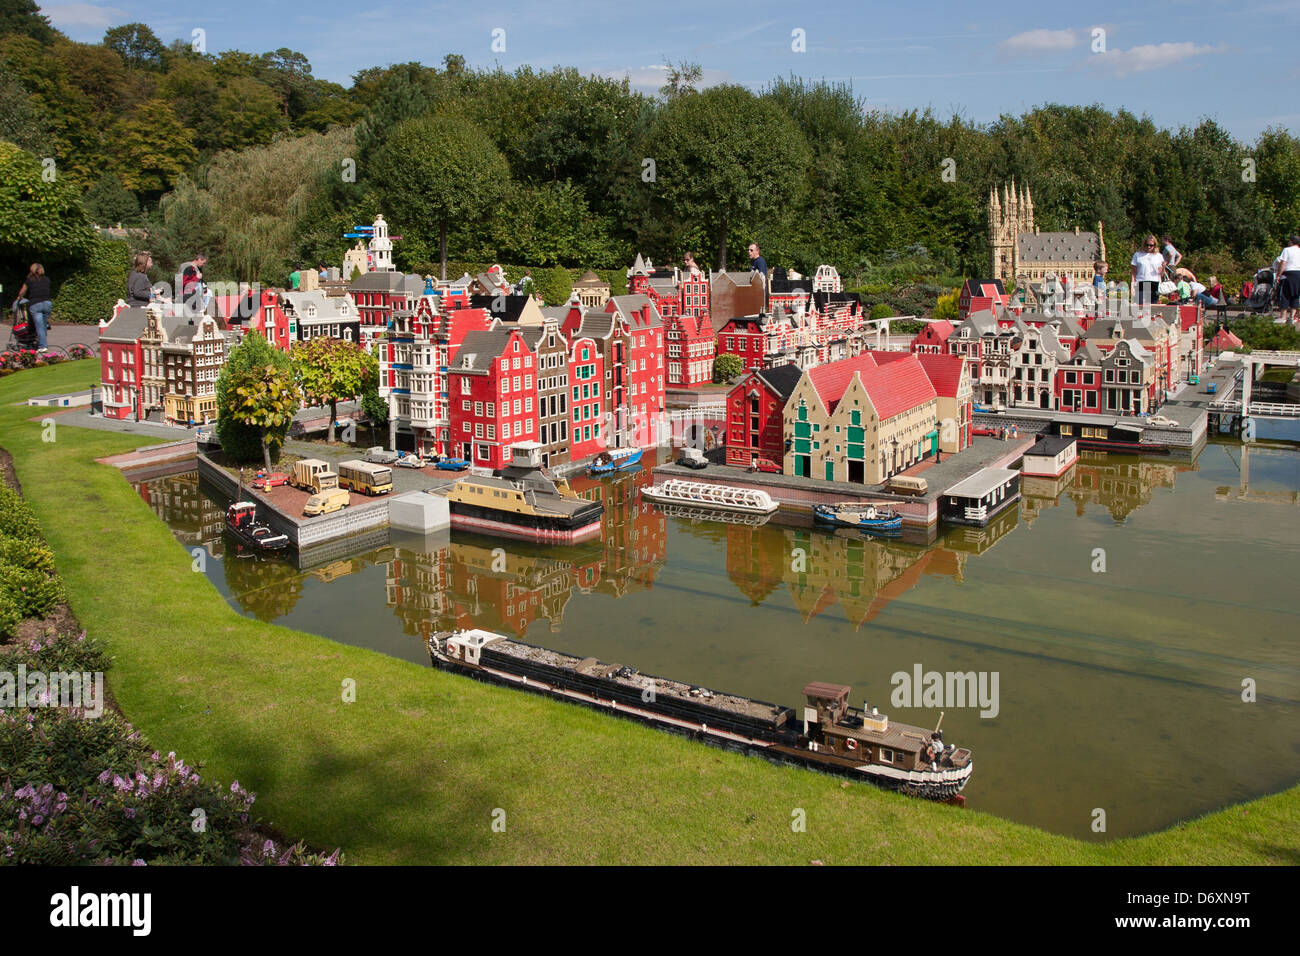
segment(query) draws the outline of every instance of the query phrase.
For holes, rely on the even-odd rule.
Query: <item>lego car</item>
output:
[[[290,478],[288,474],[280,472],[269,472],[259,471],[252,482],[254,488],[259,488],[265,491],[269,491],[273,487],[289,484]]]
[[[458,471],[466,469],[470,467],[470,463],[468,460],[455,458],[445,458],[437,462],[436,467],[441,470],[447,470]]]
[[[770,459],[762,458],[755,458],[750,465],[748,471],[755,472],[773,473],[778,474],[782,473],[782,467]]]

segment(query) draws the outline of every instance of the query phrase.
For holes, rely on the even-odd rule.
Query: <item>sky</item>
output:
[[[1167,0],[1163,2],[1095,0],[1064,13],[1040,2],[830,2],[782,3],[760,0],[729,4],[587,0],[486,0],[476,3],[317,0],[311,7],[267,0],[214,0],[197,6],[142,0],[41,3],[52,24],[76,41],[98,42],[108,27],[136,21],[147,23],[165,44],[202,30],[208,52],[236,49],[258,53],[286,46],[308,56],[315,75],[348,86],[359,69],[413,60],[438,66],[447,53],[461,53],[470,68],[574,66],[582,72],[629,78],[634,88],[653,93],[662,83],[665,63],[700,63],[706,84],[737,83],[757,91],[780,76],[850,83],[867,108],[892,112],[930,108],[943,119],[955,113],[982,125],[1048,102],[1125,108],[1169,129],[1213,119],[1247,144],[1268,127],[1300,128],[1300,0]]]

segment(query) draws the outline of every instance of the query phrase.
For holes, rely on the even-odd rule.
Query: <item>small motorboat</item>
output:
[[[902,518],[891,506],[878,504],[849,502],[833,505],[814,505],[814,519],[819,523],[878,532],[889,532],[901,530]]]
[[[225,530],[241,544],[262,551],[277,551],[288,547],[290,541],[286,535],[274,532],[269,526],[257,520],[255,503],[248,501],[236,501],[229,506],[226,513]]]
[[[622,469],[628,468],[639,463],[642,457],[642,448],[624,448],[608,449],[598,454],[588,469],[589,475],[600,475],[609,474]]]

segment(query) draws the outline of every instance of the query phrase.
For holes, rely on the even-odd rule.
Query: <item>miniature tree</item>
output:
[[[952,293],[940,296],[932,313],[932,317],[937,320],[955,320],[959,318],[958,299],[959,291],[953,291]]]
[[[313,403],[330,405],[330,422],[327,441],[334,444],[338,401],[357,398],[378,384],[378,361],[357,344],[339,339],[317,337],[300,343],[292,349],[294,375],[308,401]]]
[[[713,369],[713,382],[718,383],[725,383],[743,372],[743,364],[738,356],[729,353],[725,353],[715,357]]]
[[[264,466],[269,473],[271,466],[268,436],[280,428],[287,428],[299,406],[298,394],[292,375],[288,370],[273,364],[246,368],[232,372],[227,383],[227,405],[225,411],[231,418],[257,430],[259,438]]]
[[[540,295],[547,305],[555,306],[562,305],[568,301],[573,289],[573,282],[572,277],[567,269],[557,265],[539,275],[533,285],[534,294]]]
[[[215,389],[217,404],[216,434],[226,458],[233,463],[249,462],[261,457],[268,470],[273,458],[277,458],[293,416],[299,406],[299,399],[295,390],[292,395],[293,408],[283,422],[262,426],[249,423],[235,407],[244,404],[233,390],[232,383],[237,379],[243,382],[243,373],[253,370],[263,370],[270,365],[292,382],[292,370],[289,355],[273,347],[259,332],[250,331],[234,349],[218,377]]]
[[[892,317],[896,314],[892,307],[885,303],[879,303],[871,308],[869,319],[876,320]]]
[[[389,414],[389,407],[386,399],[380,396],[377,385],[368,389],[362,394],[361,401],[362,410],[370,421],[372,443],[375,439],[375,425],[387,425]]]
[[[510,180],[510,170],[500,151],[481,128],[461,118],[449,116],[425,116],[403,122],[394,130],[375,159],[373,175],[386,209],[391,209],[394,222],[407,222],[424,229],[438,228],[442,280],[447,278],[447,226],[454,221],[479,219],[490,212]]]

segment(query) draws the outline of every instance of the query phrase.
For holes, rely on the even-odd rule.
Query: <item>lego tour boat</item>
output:
[[[427,640],[432,662],[437,667],[478,679],[589,706],[729,749],[871,782],[888,789],[939,801],[955,798],[970,779],[974,765],[970,751],[944,744],[941,731],[894,723],[873,708],[856,709],[848,706],[849,686],[812,682],[804,688],[806,703],[800,723],[793,709],[640,673],[631,667],[573,656],[511,639],[487,630],[436,632]]]
[[[469,475],[456,481],[447,494],[452,528],[484,534],[545,543],[573,543],[598,535],[601,529],[602,503],[581,497],[562,479],[556,478],[540,466],[541,446],[536,442],[521,442],[512,446],[512,463],[494,476]]]
[[[713,511],[765,515],[771,515],[779,508],[766,491],[681,479],[667,479],[661,483],[642,488],[641,493],[644,498],[660,504],[680,505]]]
[[[639,463],[643,453],[641,448],[620,447],[600,452],[588,468],[588,475],[603,475],[612,473],[621,469],[629,468]]]
[[[854,503],[843,503],[831,505],[814,505],[814,520],[818,523],[877,532],[889,532],[900,531],[902,524],[902,517],[891,506],[876,504]]]
[[[257,550],[268,551],[282,550],[290,544],[289,539],[286,535],[274,532],[269,526],[256,520],[256,503],[248,501],[236,501],[228,507],[225,519],[225,530],[241,544]]]

